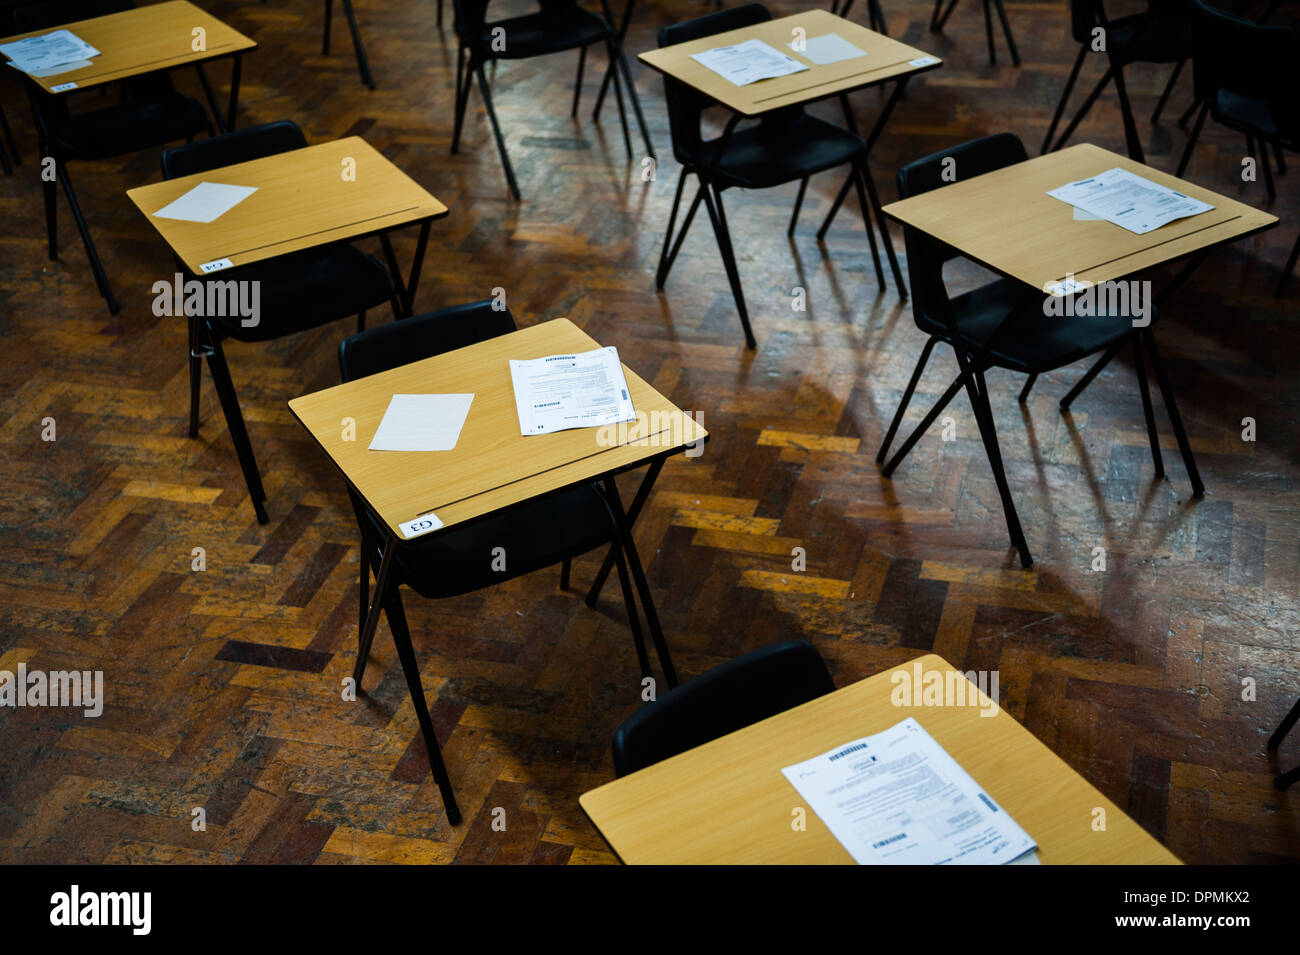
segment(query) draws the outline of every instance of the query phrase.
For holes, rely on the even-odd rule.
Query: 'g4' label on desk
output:
[[[233,263],[229,258],[224,258],[201,264],[199,268],[202,273],[206,274],[232,267]]]
[[[939,62],[938,58],[931,56],[923,56],[909,61],[909,65],[919,67],[928,66]]]
[[[58,93],[77,88],[77,82],[65,82],[67,83],[58,84],[50,87],[51,93]]]
[[[430,512],[410,521],[398,525],[405,538],[409,539],[420,536],[443,527],[443,522]]]

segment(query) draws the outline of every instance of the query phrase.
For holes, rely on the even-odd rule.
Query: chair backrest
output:
[[[72,22],[88,19],[135,8],[135,0],[42,0],[42,2],[20,5],[13,9],[13,20],[19,32],[31,32],[65,25]]]
[[[482,42],[482,35],[487,17],[487,10],[491,0],[453,0],[453,24],[454,30],[462,46],[479,47]]]
[[[168,149],[162,153],[162,172],[164,179],[177,178],[306,147],[307,140],[297,124],[289,120],[283,120],[231,132]]]
[[[338,349],[342,381],[347,382],[490,339],[515,330],[515,324],[508,309],[494,309],[492,299],[448,307],[369,329],[343,340]]]
[[[613,752],[616,775],[623,776],[833,691],[835,687],[820,655],[811,645],[802,641],[789,641],[749,652],[661,694],[656,701],[641,708],[621,725],[613,737]]]
[[[700,124],[703,110],[713,104],[712,100],[679,81],[664,75],[664,86],[675,158],[684,165],[697,163],[701,143]],[[769,21],[772,15],[763,4],[751,3],[731,9],[726,9],[662,28],[658,35],[658,44],[661,48]]]
[[[966,181],[980,175],[1027,160],[1028,156],[1021,140],[1012,133],[1004,132],[963,143],[908,163],[899,171],[897,179],[900,200],[951,184],[944,177],[947,169],[956,176],[950,181]],[[937,241],[909,226],[903,226],[914,315],[919,319],[923,315],[937,319],[948,302],[942,276],[942,264],[962,253],[945,244]]]
[[[1197,99],[1213,101],[1221,91],[1268,104],[1284,140],[1294,142],[1300,134],[1300,113],[1294,101],[1297,87],[1300,83],[1300,32],[1291,27],[1262,25],[1205,4],[1202,0],[1192,0],[1194,15],[1194,94]]]
[[[1101,16],[1106,13],[1103,0],[1069,0],[1071,19],[1071,33],[1076,42],[1090,45],[1093,41],[1093,30],[1101,24]],[[1141,29],[1168,29],[1170,24],[1180,20],[1184,22],[1191,14],[1187,0],[1148,0],[1145,14],[1147,21]]]

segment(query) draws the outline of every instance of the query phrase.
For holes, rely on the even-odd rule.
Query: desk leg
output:
[[[234,130],[236,126],[236,120],[242,68],[242,54],[237,54],[233,57],[228,112],[226,123],[227,130]]]
[[[395,536],[390,533],[385,541],[384,550],[376,579],[375,592],[359,634],[357,659],[354,667],[353,676],[356,687],[360,688],[365,667],[381,611],[388,599],[388,589],[393,567],[397,542]],[[365,548],[364,538],[361,546]]]
[[[623,508],[614,477],[610,475],[604,479],[606,498],[617,525],[616,531],[621,538],[621,549],[626,558],[647,622],[666,681],[670,689],[677,686],[678,680],[664,637],[646,578],[636,550],[629,522]]]
[[[657,458],[649,467],[627,511],[627,519],[629,526],[634,525],[663,466],[664,458]],[[599,595],[616,559],[616,546],[612,545],[585,599],[588,606],[594,608]]]
[[[198,63],[195,67],[210,110],[219,132],[224,134],[229,130],[218,106],[215,94],[209,80],[203,63]]]
[[[422,223],[413,260],[409,281],[403,282],[402,271],[397,261],[388,232],[382,233],[380,239],[387,263],[396,289],[397,299],[402,311],[398,317],[408,317],[413,314],[414,299],[427,246],[431,223],[427,220]]]
[[[910,78],[904,77],[896,81],[894,90],[875,123],[866,141],[866,161],[869,162],[870,154],[897,103],[901,98]],[[852,187],[854,177],[851,173],[843,185],[817,234],[819,241],[824,238],[832,222]],[[856,132],[856,123],[851,131]]]
[[[881,240],[891,267],[900,298],[906,298],[907,294],[894,248],[890,239],[886,222],[870,170],[868,156],[864,155],[857,171],[859,180],[859,197],[865,219],[869,209],[875,217],[881,236]],[[850,106],[847,95],[841,95],[840,99],[848,130],[857,136],[857,125]],[[880,284],[884,286],[884,280],[881,274],[878,256],[874,256],[875,251],[873,238],[873,255],[876,259],[876,267]],[[888,103],[895,103],[903,87],[901,82]],[[872,144],[879,133],[880,124],[878,120],[871,136]],[[862,195],[862,187],[864,183],[870,200],[869,204]],[[871,225],[867,223],[869,238],[871,238]],[[871,148],[869,143],[867,150]]]

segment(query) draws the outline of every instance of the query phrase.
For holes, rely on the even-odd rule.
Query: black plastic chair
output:
[[[1276,751],[1282,742],[1300,719],[1300,698],[1284,718],[1268,741],[1267,746],[1268,751]],[[1300,765],[1290,770],[1281,773],[1274,778],[1274,786],[1279,790],[1285,790],[1300,780]]]
[[[1108,20],[1100,0],[1070,0],[1071,32],[1079,50],[1039,152],[1044,153],[1062,148],[1109,83],[1114,81],[1124,122],[1129,155],[1141,162],[1143,158],[1122,69],[1132,63],[1175,64],[1153,114],[1152,124],[1157,122],[1185,63],[1193,51],[1191,14],[1186,0],[1149,0],[1146,11]],[[1106,44],[1107,69],[1055,144],[1052,140],[1086,57],[1091,50],[1096,29],[1102,29]]]
[[[1281,149],[1300,150],[1300,110],[1294,103],[1296,86],[1300,79],[1300,31],[1292,27],[1258,25],[1244,18],[1213,8],[1197,0],[1191,0],[1195,16],[1194,81],[1199,110],[1176,173],[1181,176],[1189,161],[1206,118],[1246,135],[1248,154],[1261,158],[1269,199],[1276,197],[1268,150],[1270,144],[1277,151],[1281,170]]]
[[[834,691],[835,686],[817,649],[802,641],[788,641],[746,653],[687,681],[644,706],[625,721],[614,734],[612,749],[616,776],[621,777]]]
[[[451,153],[457,154],[473,78],[477,78],[512,196],[520,200],[520,192],[497,119],[484,66],[496,60],[519,60],[576,49],[580,50],[571,115],[576,116],[587,49],[592,44],[603,43],[608,57],[622,129],[628,156],[633,153],[623,98],[625,84],[650,158],[655,156],[642,111],[607,1],[601,0],[603,16],[584,9],[574,0],[542,0],[537,13],[493,21],[486,20],[490,0],[455,0],[455,29],[458,39],[454,126]]]
[[[953,298],[948,295],[942,275],[943,264],[961,253],[906,225],[904,229],[915,323],[928,338],[877,455],[885,476],[890,477],[900,462],[962,387],[967,390],[1002,502],[1011,541],[1026,568],[1033,564],[1010,493],[995,432],[984,372],[997,366],[1029,376],[1018,399],[1024,403],[1037,376],[1096,353],[1132,343],[1150,446],[1157,478],[1164,473],[1143,358],[1144,341],[1151,360],[1197,495],[1204,491],[1182,434],[1182,426],[1148,326],[1135,329],[1131,316],[1106,314],[1083,317],[1045,317],[1044,293],[1005,277]],[[952,158],[965,180],[1024,161],[1028,157],[1020,140],[1012,133],[1002,133],[971,141],[909,163],[897,175],[901,200],[947,185],[942,176],[945,159]],[[931,353],[940,341],[954,347],[961,372],[886,465],[885,459]],[[1090,380],[1088,376],[1060,403],[1063,412]]]
[[[1021,62],[1002,0],[982,0],[987,46],[990,65],[996,65],[996,56],[991,7],[996,9],[1004,36],[1014,65],[1018,67]],[[949,0],[945,9],[943,0],[936,0],[929,27],[931,33],[940,33],[956,5],[957,0]]]
[[[734,114],[721,137],[706,141],[701,137],[701,115],[714,101],[669,76],[663,77],[675,159],[682,165],[656,278],[656,288],[661,291],[702,199],[705,204],[738,310],[748,348],[757,347],[749,319],[722,200],[722,192],[729,188],[764,189],[788,183],[843,165],[851,165],[878,279],[883,289],[884,275],[870,212],[880,204],[867,164],[868,149],[865,140],[841,127],[812,116],[799,107],[784,108],[762,117],[760,124],[737,129],[740,114]],[[661,28],[658,39],[661,48],[768,21],[772,16],[764,5],[753,3]],[[700,183],[675,240],[674,231],[686,180],[692,174]],[[883,219],[879,222],[884,245],[897,281],[901,282],[901,275]],[[801,188],[791,220],[791,230],[797,217],[803,192]],[[847,99],[841,99],[842,108],[848,110]]]
[[[358,329],[364,328],[365,311],[389,302],[396,317],[402,314],[390,272],[378,261],[349,244],[341,243],[294,253],[223,271],[213,279],[198,277],[202,281],[260,282],[259,320],[253,327],[244,327],[240,316],[190,316],[190,437],[197,437],[202,358],[206,358],[259,522],[266,523],[265,492],[222,347],[226,338],[244,342],[260,342],[276,339],[354,315],[358,316]],[[286,120],[240,130],[163,152],[162,171],[164,179],[178,178],[305,147],[308,143],[298,125]],[[187,279],[195,277],[178,262]]]
[[[1282,150],[1300,151],[1300,110],[1295,101],[1295,91],[1300,80],[1300,28],[1260,25],[1209,6],[1198,0],[1192,0],[1195,22],[1194,80],[1199,111],[1176,172],[1181,177],[1189,162],[1206,117],[1246,136],[1248,154],[1262,164],[1267,195],[1271,201],[1276,195],[1269,146],[1273,147],[1279,172],[1285,172]],[[1296,238],[1275,292],[1281,297],[1300,254],[1300,237]]]
[[[882,8],[879,0],[867,0],[869,24],[869,28],[887,36],[888,32]],[[839,16],[847,18],[855,0],[844,0],[842,7],[838,0],[831,0],[830,12]]]
[[[341,0],[342,8],[351,36],[360,76],[364,85],[373,90],[375,85],[353,8],[352,0]],[[330,55],[330,49],[333,0],[325,0],[324,9],[324,28],[322,46],[322,55]],[[442,0],[438,0],[438,26],[442,24]]]
[[[214,130],[204,105],[175,91],[167,74],[155,73],[127,79],[121,103],[75,113],[69,109],[68,94],[48,95],[28,78],[25,83],[37,130],[39,155],[55,159],[56,178],[62,187],[81,236],[99,290],[107,302],[111,314],[120,311],[80,207],[68,171],[68,162],[104,160],[157,147],[180,140],[191,140],[202,131],[211,135]],[[55,0],[13,10],[14,23],[19,32],[32,32],[135,7],[133,0]],[[49,259],[58,259],[57,214],[57,182],[43,181]]]
[[[468,593],[560,563],[562,588],[568,589],[571,560],[594,549],[614,544],[619,528],[599,486],[588,484],[567,489],[434,536],[400,544],[384,608],[421,729],[431,766],[452,823],[459,823],[459,813],[430,719],[400,594],[402,584],[426,598],[437,599]],[[489,300],[444,309],[351,336],[339,346],[341,377],[346,382],[483,341],[516,329],[508,310],[497,310]],[[368,600],[370,567],[380,567],[388,534],[378,518],[349,487],[361,535],[360,620],[363,632]],[[615,559],[641,673],[648,678],[651,670],[622,550],[614,545]],[[656,640],[656,652],[671,685],[676,680],[667,646]],[[491,569],[495,548],[504,548],[509,557],[506,572]],[[355,674],[359,687],[369,646],[360,646]]]

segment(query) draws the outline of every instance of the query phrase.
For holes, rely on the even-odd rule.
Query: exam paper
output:
[[[635,419],[635,413],[616,348],[609,346],[582,353],[552,356],[530,360],[513,360],[509,362],[521,433],[525,435],[544,434],[568,429],[601,426]]]
[[[394,394],[368,449],[382,451],[446,451],[454,449],[474,398],[474,394]]]
[[[202,182],[166,206],[154,213],[154,217],[204,223],[209,223],[215,220],[256,191],[257,187]]]
[[[819,66],[868,55],[865,51],[834,33],[806,39],[803,50],[798,50],[793,43],[789,46]]]
[[[812,759],[784,768],[782,772],[823,822],[859,864],[1005,864],[1036,848],[1035,842],[1005,813],[911,716],[886,731],[852,741]]]
[[[692,54],[691,58],[738,86],[744,86],[757,81],[783,76],[810,69],[807,66],[777,50],[761,40],[752,39],[732,46],[715,48],[698,54]]]
[[[1176,220],[1212,210],[1213,206],[1141,177],[1121,168],[1116,167],[1091,178],[1070,183],[1046,193],[1051,196],[1139,235],[1143,235]]]
[[[79,63],[99,55],[99,51],[64,28],[47,34],[0,45],[0,52],[9,57],[12,66],[30,74],[53,75],[58,72],[67,72],[56,68],[69,64]]]

